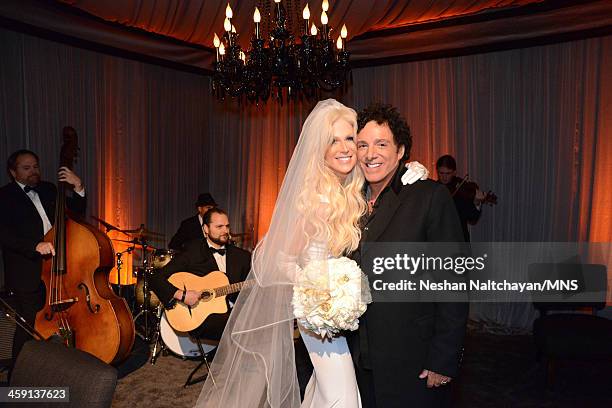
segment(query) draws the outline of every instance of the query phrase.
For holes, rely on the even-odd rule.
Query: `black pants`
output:
[[[20,316],[24,318],[31,327],[34,327],[37,312],[42,309],[45,299],[45,294],[44,287],[40,287],[38,291],[32,292],[15,292],[12,298],[15,310]],[[32,339],[31,335],[17,325],[13,340],[12,355],[14,363],[25,342]]]
[[[360,393],[363,408],[376,408],[376,401],[375,396],[374,383],[371,370],[362,368],[359,364],[355,365],[356,376]]]
[[[445,385],[438,388],[432,388],[430,389],[426,387],[427,379],[417,380],[416,388],[415,382],[411,382],[411,384],[407,381],[406,395],[411,396],[412,402],[411,407],[418,408],[446,408],[452,406],[452,399],[451,384]],[[355,367],[357,380],[362,402],[362,408],[377,408],[377,400],[373,374],[372,370],[361,368],[358,363]],[[379,402],[384,397],[379,395]],[[401,376],[403,375],[400,371],[397,375]],[[396,403],[392,406],[398,406]]]
[[[190,332],[191,335],[200,338],[208,339],[213,340],[220,340],[226,325],[229,318],[230,312],[222,314],[212,314],[206,319],[204,323],[197,328]]]

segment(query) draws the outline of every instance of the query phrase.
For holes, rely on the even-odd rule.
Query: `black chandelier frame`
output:
[[[308,19],[304,31],[300,37],[301,41],[297,43],[292,33],[287,28],[287,12],[281,3],[276,3],[276,16],[273,27],[267,40],[260,38],[258,22],[250,42],[250,47],[245,55],[239,43],[239,36],[234,28],[225,31],[220,45],[217,49],[217,58],[212,79],[212,93],[218,100],[223,100],[228,96],[256,103],[265,102],[272,96],[282,103],[284,99],[300,98],[313,99],[320,97],[321,91],[330,92],[345,87],[351,69],[349,60],[350,54],[345,48],[345,38],[339,38],[335,45],[331,37],[332,27],[326,24],[314,35],[308,31]]]

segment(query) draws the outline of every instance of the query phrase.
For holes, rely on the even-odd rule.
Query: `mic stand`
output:
[[[143,297],[144,295],[143,303],[140,307],[140,310],[133,319],[135,324],[142,315],[144,322],[143,333],[135,333],[148,343],[151,341],[151,329],[150,323],[155,321],[156,314],[151,311],[150,299],[151,297],[148,281],[149,276],[152,272],[153,268],[149,266],[147,248],[152,247],[146,243],[146,239],[141,239],[139,243],[142,247],[143,277]]]
[[[124,251],[116,253],[117,261],[116,265],[117,265],[118,288],[118,296],[122,298],[122,285],[123,287],[121,280],[121,271],[123,263],[122,256],[125,253],[129,254],[130,253],[135,249],[135,245],[131,246],[133,247],[128,248]]]
[[[153,350],[151,355],[150,364],[154,365],[157,359],[160,354],[166,351],[166,347],[161,336],[161,320],[163,312],[163,307],[161,303],[157,306],[157,310],[156,319],[157,317],[155,332],[154,332],[152,341],[154,345]]]
[[[3,299],[0,296],[0,307],[3,311],[6,317],[13,321],[21,328],[33,338],[36,340],[45,340],[45,338],[33,327],[20,315]]]

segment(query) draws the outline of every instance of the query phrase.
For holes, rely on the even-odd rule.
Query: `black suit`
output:
[[[468,224],[473,225],[477,223],[481,215],[481,209],[477,208],[473,201],[462,196],[462,194],[458,193],[453,196],[453,200],[459,216],[464,236],[466,242],[470,242],[470,236]],[[459,184],[463,181],[461,178],[455,176],[450,183],[445,186],[450,190],[448,191],[454,192]]]
[[[37,311],[41,309],[44,302],[44,286],[41,281],[42,257],[35,251],[36,245],[44,240],[43,231],[43,222],[33,202],[19,185],[14,181],[0,188],[0,232],[6,280],[6,287],[15,294],[15,310],[25,318],[27,322],[33,325]],[[56,196],[57,190],[54,184],[45,181],[38,183],[37,192],[49,221],[54,225]],[[67,198],[67,207],[76,213],[84,214],[86,209],[86,199],[73,192],[71,197]],[[23,344],[30,337],[19,328],[15,334],[13,345],[13,356],[16,357]]]
[[[175,234],[170,241],[168,245],[169,248],[175,250],[183,250],[187,243],[194,240],[201,240],[203,237],[203,233],[198,214],[188,218],[182,221],[178,230]]]
[[[468,312],[468,304],[444,303],[371,303],[361,319],[359,331],[348,336],[356,367],[364,408],[423,407],[446,406],[450,396],[448,385],[433,390],[426,387],[426,379],[418,379],[420,373],[424,368],[453,378],[457,375]],[[418,181],[411,185],[403,186],[400,179],[406,169],[401,165],[389,185],[379,196],[373,214],[364,220],[361,251],[367,250],[366,242],[434,242],[438,241],[457,242],[464,241],[458,217],[451,198],[445,187],[430,180]],[[375,278],[371,270],[364,270],[371,282]],[[363,252],[355,257],[365,256]]]
[[[167,279],[176,272],[191,272],[200,276],[204,276],[213,271],[219,271],[218,266],[211,249],[205,239],[191,241],[185,246],[183,251],[175,257],[158,273],[154,274],[150,281],[152,289],[166,308],[171,308],[175,305],[174,295],[178,288],[169,283]],[[226,274],[230,283],[237,283],[245,280],[250,270],[251,254],[247,251],[231,245],[226,245]],[[210,315],[201,327],[193,331],[193,334],[212,339],[219,340],[230,312],[221,315],[217,314]],[[226,298],[234,302],[239,294],[231,294]]]

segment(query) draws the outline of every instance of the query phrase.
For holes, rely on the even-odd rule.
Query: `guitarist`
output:
[[[225,272],[230,283],[237,283],[245,280],[250,270],[251,254],[243,249],[230,245],[230,227],[227,213],[220,208],[212,208],[204,214],[202,227],[205,239],[192,241],[158,273],[153,275],[150,281],[152,289],[167,309],[172,308],[179,301],[191,307],[197,303],[201,295],[200,291],[178,288],[168,282],[168,277],[177,272],[190,272],[200,276],[204,276],[213,271]],[[190,333],[195,336],[215,340],[220,340],[231,310],[230,308],[226,314],[211,314],[201,326]],[[227,296],[228,308],[232,306],[237,298],[237,294]]]
[[[436,163],[436,168],[438,175],[438,182],[447,186],[453,198],[460,219],[466,243],[470,241],[470,237],[468,224],[474,225],[480,220],[482,204],[485,198],[485,193],[479,190],[478,186],[469,181],[469,186],[462,184],[463,180],[456,175],[456,160],[450,155],[444,155],[439,158]],[[468,191],[469,188],[474,191]]]

